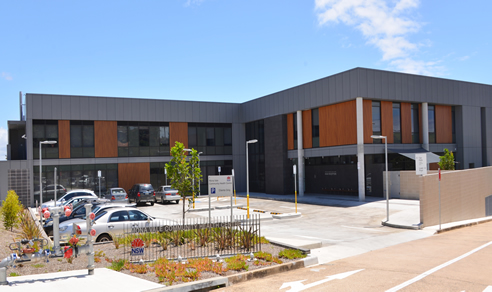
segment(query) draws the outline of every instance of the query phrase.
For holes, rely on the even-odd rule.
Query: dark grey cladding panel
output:
[[[304,87],[302,86],[298,86],[300,87],[293,88],[291,91],[291,97],[293,101],[293,109],[291,110],[295,111],[301,109],[301,99],[304,98]]]
[[[394,100],[401,100],[402,94],[402,75],[400,74],[394,74],[394,86],[395,90],[394,94],[392,98]]]
[[[71,107],[70,102],[71,104],[71,100],[70,96],[61,96],[61,119],[64,120],[68,120],[70,119]]]
[[[51,105],[52,109],[51,116],[52,119],[60,120],[62,117],[62,110],[61,99],[62,97],[58,95],[55,95],[51,96]]]
[[[130,99],[123,99],[123,104],[124,108],[123,110],[124,116],[122,120],[126,120],[127,121],[132,120],[132,100]]]
[[[98,104],[98,98],[94,97],[89,97],[88,99],[88,103],[89,111],[88,109],[89,116],[89,120],[98,120],[98,109],[96,108]]]
[[[138,99],[130,99],[131,110],[130,115],[130,120],[133,121],[140,121],[140,103]]]
[[[109,98],[108,99],[104,99],[106,103],[106,120],[108,120],[112,121],[117,120],[116,116],[116,103],[117,99]]]
[[[38,94],[37,96],[36,96],[32,98],[32,104],[31,108],[32,112],[32,116],[31,114],[32,119],[42,119],[43,117],[42,100]]]
[[[83,120],[90,120],[90,115],[89,113],[90,109],[89,102],[89,98],[87,97],[80,97],[79,99],[80,105],[79,109],[80,115],[80,119]]]
[[[76,96],[70,96],[70,120],[79,120],[80,118],[80,98]]]
[[[103,98],[98,98],[95,100],[96,106],[97,107],[93,110],[96,112],[97,112],[97,120],[107,120],[107,99]]]
[[[44,120],[44,118],[51,119],[52,115],[52,109],[51,96],[49,95],[43,95],[42,102],[42,116]]]

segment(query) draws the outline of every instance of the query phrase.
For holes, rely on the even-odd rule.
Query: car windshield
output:
[[[152,185],[148,184],[146,185],[141,185],[140,188],[141,191],[152,190],[153,190],[153,189]]]
[[[170,187],[164,187],[164,190],[167,191],[174,191],[176,190]]]

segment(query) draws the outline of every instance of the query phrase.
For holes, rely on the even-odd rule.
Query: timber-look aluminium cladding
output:
[[[118,182],[120,187],[127,191],[133,186],[133,182],[138,183],[150,183],[150,163],[118,163]],[[159,186],[153,186],[155,188]]]
[[[387,143],[394,143],[393,130],[393,113],[392,102],[386,101],[381,101],[381,125],[382,135],[387,137]]]
[[[312,148],[312,114],[311,110],[306,110],[302,112],[303,134],[303,148]]]
[[[68,120],[59,120],[58,123],[58,136],[59,142],[58,140],[59,146],[58,144],[59,152],[59,157],[60,159],[65,158],[70,158],[70,121]]]
[[[95,156],[96,158],[105,157],[118,157],[117,132],[117,121],[94,121],[94,136]]]

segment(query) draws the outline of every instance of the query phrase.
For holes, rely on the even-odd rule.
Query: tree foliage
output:
[[[440,157],[439,167],[443,170],[455,170],[455,165],[453,152],[448,150],[446,147],[444,150],[444,155]]]
[[[18,196],[13,190],[9,190],[6,199],[2,203],[2,208],[1,213],[4,227],[7,231],[10,227],[10,231],[12,231],[14,227],[17,227],[23,207],[19,200]]]
[[[175,141],[175,146],[171,148],[171,154],[172,158],[170,162],[166,164],[167,177],[170,179],[172,188],[178,190],[180,195],[183,199],[183,220],[185,217],[185,198],[188,197],[190,202],[194,199],[194,195],[198,192],[198,187],[202,178],[201,172],[198,166],[199,158],[198,153],[195,149],[191,149],[191,155],[189,159],[187,159],[189,152],[185,150],[184,146],[182,143]]]

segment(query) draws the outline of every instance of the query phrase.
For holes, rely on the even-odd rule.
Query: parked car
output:
[[[54,200],[55,186],[54,184],[50,184],[43,187],[43,191],[42,196],[43,194],[43,199],[48,200]],[[57,184],[56,186],[57,198],[60,198],[66,194],[66,189],[63,185]],[[37,190],[34,191],[34,196],[38,198],[40,194],[39,190],[39,186],[37,186]]]
[[[179,204],[181,197],[178,191],[179,190],[174,189],[170,186],[168,185],[164,185],[166,186],[160,186],[158,190],[156,192],[156,201],[158,201],[161,203],[167,202],[171,202],[173,201],[177,203],[175,204]]]
[[[146,184],[140,183],[142,184],[135,184],[128,192],[128,198],[130,203],[135,201],[137,205],[138,205],[149,202],[153,206],[156,201],[154,187],[150,184]]]
[[[96,230],[96,236],[95,241],[98,242],[112,241],[115,236],[124,235],[125,229],[132,228],[139,228],[146,229],[152,227],[157,227],[167,225],[176,225],[174,221],[164,219],[160,219],[153,217],[138,209],[133,207],[119,207],[115,208],[110,208],[102,210],[96,214],[92,228]],[[68,221],[64,222],[64,226],[60,228],[60,238],[61,242],[67,242],[73,234],[79,231],[83,234],[87,234],[86,223],[84,219],[74,224],[73,223],[66,225]],[[73,230],[75,224],[77,229],[78,230]],[[82,242],[85,237],[81,237]]]
[[[97,197],[97,196],[93,191],[89,190],[73,190],[68,192],[63,196],[56,201],[56,202],[52,200],[47,202],[43,203],[42,208],[47,208],[55,206],[59,206],[63,204],[64,202],[69,200],[73,198],[74,197],[86,196],[90,196]]]
[[[107,192],[105,196],[105,198],[111,201],[112,202],[123,202],[127,203],[129,202],[128,195],[124,189],[122,188],[110,188]]]

